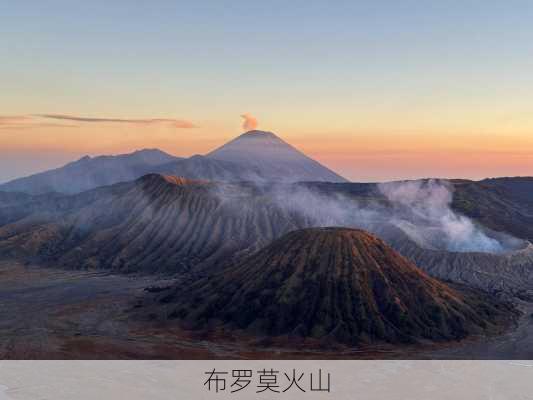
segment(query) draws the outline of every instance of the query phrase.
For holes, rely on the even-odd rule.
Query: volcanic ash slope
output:
[[[455,289],[427,275],[376,237],[361,230],[338,228],[313,228],[290,232],[263,249],[226,268],[220,272],[203,278],[187,287],[180,286],[159,297],[159,301],[171,310],[169,317],[179,319],[182,325],[190,329],[208,330],[212,328],[225,327],[260,336],[294,336],[353,344],[382,342],[401,343],[424,339],[437,340],[461,339],[469,335],[496,330],[512,314],[510,306],[496,301],[481,292],[464,289]]]

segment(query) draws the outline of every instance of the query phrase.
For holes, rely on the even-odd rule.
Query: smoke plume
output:
[[[387,240],[402,240],[402,236],[406,236],[421,247],[427,249],[460,252],[477,252],[500,253],[518,248],[523,242],[508,235],[494,232],[476,224],[467,217],[456,213],[451,207],[453,196],[453,186],[445,181],[429,180],[425,181],[396,182],[380,184],[373,187],[371,196],[355,198],[349,194],[331,189],[321,190],[317,186],[302,184],[271,184],[255,182],[254,186],[262,193],[261,198],[281,210],[301,227],[317,227],[336,226],[365,229]],[[230,199],[222,190],[217,194],[226,201],[235,201],[234,192]],[[241,195],[246,197],[251,195],[243,190]]]
[[[250,114],[246,113],[241,115],[241,116],[244,120],[242,127],[246,131],[257,129],[258,123],[257,119]]]
[[[378,185],[378,188],[391,204],[390,222],[398,227],[419,244],[426,248],[444,249],[459,252],[476,251],[496,253],[505,251],[506,246],[497,239],[489,237],[487,233],[465,216],[455,213],[451,207],[453,197],[452,186],[444,181],[428,180],[430,181],[421,181],[396,182]]]

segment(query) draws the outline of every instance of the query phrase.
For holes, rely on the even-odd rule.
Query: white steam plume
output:
[[[321,226],[339,226],[365,229],[375,233],[379,236],[383,233],[392,234],[390,227],[397,228],[424,249],[444,250],[458,252],[480,252],[499,253],[515,249],[523,242],[506,234],[497,234],[476,224],[467,217],[456,213],[452,210],[453,188],[450,182],[431,180],[428,181],[392,182],[377,185],[377,195],[357,200],[350,195],[327,189],[323,191],[304,185],[267,184],[255,181],[256,186],[263,193],[262,198],[272,203],[292,216],[300,216],[299,223],[302,227]],[[221,191],[217,195],[230,201],[235,201]],[[242,195],[246,197],[251,195],[243,191]]]
[[[242,127],[246,131],[257,129],[258,123],[257,119],[250,114],[246,113],[241,115],[241,116],[244,120]]]
[[[452,251],[477,251],[498,253],[505,250],[504,246],[497,240],[488,236],[481,228],[477,226],[468,218],[454,212],[451,208],[453,196],[451,185],[445,182],[431,180],[427,181],[416,181],[387,183],[378,185],[379,191],[390,201],[392,208],[390,218],[390,222],[400,228],[421,245],[428,248],[442,248]]]

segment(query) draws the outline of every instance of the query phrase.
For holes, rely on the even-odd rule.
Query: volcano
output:
[[[218,183],[157,174],[150,174],[133,181],[96,189],[72,196],[63,196],[25,202],[22,209],[8,204],[14,200],[3,196],[6,207],[0,207],[0,225],[4,219],[6,224],[0,227],[0,258],[12,258],[75,269],[110,269],[125,272],[160,273],[179,273],[218,265],[244,251],[254,251],[286,232],[310,224],[303,218],[293,217],[261,197],[254,185],[249,187],[228,183]],[[36,211],[28,213],[28,209]]]
[[[207,157],[218,160],[237,163],[246,168],[259,171],[260,177],[264,180],[282,182],[313,181],[347,182],[347,180],[304,154],[271,132],[253,130],[245,133],[225,144],[219,148],[207,154]]]
[[[361,230],[341,228],[309,228],[290,232],[263,249],[226,268],[219,273],[207,276],[187,287],[179,286],[172,292],[161,297],[160,302],[175,304],[171,317],[177,318],[188,328],[203,330],[221,326],[261,336],[277,337],[289,335],[351,344],[384,342],[399,343],[423,340],[455,340],[494,329],[507,318],[510,308],[481,292],[451,287],[427,275],[376,237]]]

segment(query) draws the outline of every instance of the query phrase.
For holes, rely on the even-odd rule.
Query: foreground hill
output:
[[[179,318],[186,327],[204,330],[221,326],[245,331],[255,335],[275,336],[294,335],[299,337],[332,340],[351,344],[358,343],[388,342],[395,343],[424,339],[439,340],[461,339],[469,335],[494,330],[507,319],[510,308],[479,292],[451,288],[427,275],[376,237],[360,230],[337,228],[315,228],[290,232],[263,249],[226,268],[221,272],[201,279],[184,288],[183,284],[159,298],[171,309],[170,318]]]

